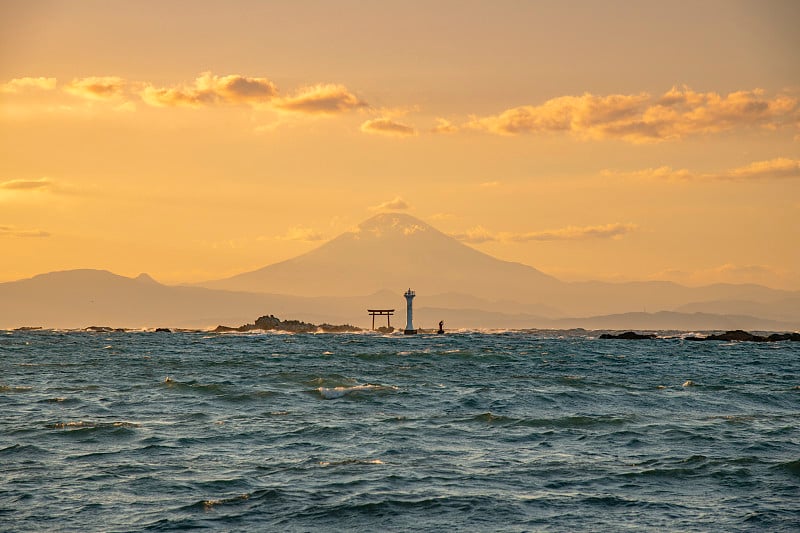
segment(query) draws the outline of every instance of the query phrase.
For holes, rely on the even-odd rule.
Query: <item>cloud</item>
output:
[[[455,214],[449,213],[439,212],[441,213],[435,213],[426,218],[430,219],[428,220],[439,221],[452,220],[456,218]]]
[[[289,111],[313,114],[337,114],[368,105],[354,95],[344,85],[328,84],[320,84],[302,88],[293,96],[281,99],[274,104],[277,108]]]
[[[34,180],[26,180],[22,179],[0,182],[0,190],[23,190],[32,191],[51,190],[54,185],[52,181],[47,178],[41,178]]]
[[[706,173],[694,172],[687,169],[674,169],[668,166],[638,170],[630,172],[618,172],[610,170],[605,170],[600,173],[605,177],[623,177],[637,179],[651,179],[681,181],[742,181],[780,179],[793,179],[800,178],[800,160],[787,158],[777,158],[769,160],[754,162],[744,166],[713,173]]]
[[[417,132],[413,127],[394,121],[388,118],[376,118],[364,122],[360,128],[362,132],[367,133],[401,137],[416,136]]]
[[[406,210],[410,209],[411,207],[404,199],[397,195],[394,199],[387,201],[375,206],[370,207],[369,209],[375,211],[382,211],[389,210],[393,211]]]
[[[568,241],[579,240],[612,239],[617,240],[637,229],[635,224],[612,223],[604,225],[577,227],[571,226],[559,229],[536,232],[518,233],[505,232],[493,233],[481,226],[478,226],[463,233],[450,235],[461,241],[476,244],[488,242],[513,242],[517,243],[535,241]]]
[[[50,237],[51,233],[40,230],[20,229],[13,226],[6,226],[0,225],[0,237],[20,237],[24,238],[31,237]]]
[[[127,83],[123,78],[111,76],[103,77],[90,77],[74,79],[65,86],[64,90],[73,95],[92,100],[105,100],[116,99],[122,97]]]
[[[539,232],[535,232],[517,235],[513,236],[511,240],[518,242],[537,241],[570,240],[603,239],[619,239],[638,228],[635,224],[612,223],[604,225],[579,227],[571,226],[561,229]]]
[[[479,244],[487,242],[494,242],[503,240],[502,235],[498,234],[494,234],[482,226],[476,226],[476,227],[469,229],[462,233],[451,234],[451,236],[463,242],[474,244]]]
[[[447,134],[459,132],[459,128],[450,121],[443,118],[436,118],[437,123],[438,124],[431,129],[431,133],[443,134]]]
[[[686,271],[678,269],[669,269],[650,275],[650,279],[664,280],[665,279],[693,285],[715,283],[757,283],[769,286],[795,284],[800,280],[795,272],[761,264],[752,264],[740,265],[727,263],[721,265],[690,271]]]
[[[147,83],[139,94],[147,104],[158,107],[199,107],[226,104],[236,104],[260,107],[268,106],[288,112],[311,114],[337,114],[368,105],[343,86],[336,84],[319,84],[301,88],[294,96],[279,97],[279,91],[273,82],[264,77],[249,77],[240,75],[216,76],[209,72],[205,72],[195,79],[193,84],[188,86],[156,87]]]
[[[298,227],[294,227],[289,229],[285,235],[279,238],[282,240],[301,241],[306,241],[310,242],[324,240],[325,238],[323,234],[310,228]]]
[[[15,78],[4,84],[0,85],[0,92],[9,93],[14,93],[21,92],[28,89],[53,90],[56,88],[57,82],[56,78],[38,77],[25,77],[21,78]]]
[[[743,167],[735,168],[720,176],[720,178],[738,180],[765,179],[796,178],[800,178],[800,160],[785,158],[777,158],[771,160],[756,162],[750,164]]]
[[[800,109],[797,98],[782,95],[767,97],[761,89],[733,92],[726,95],[696,92],[685,86],[681,88],[674,87],[659,97],[653,97],[646,93],[628,95],[618,94],[599,96],[587,93],[581,96],[563,96],[551,99],[539,105],[528,105],[508,109],[498,114],[485,117],[472,117],[467,127],[500,135],[552,133],[569,133],[583,139],[619,139],[634,143],[645,143],[679,139],[692,135],[722,132],[739,128],[758,127],[770,129],[800,125]]]
[[[205,72],[195,79],[193,86],[183,86],[160,88],[148,84],[141,90],[140,95],[147,104],[158,107],[198,107],[219,104],[248,104],[252,105],[270,102],[279,92],[271,81],[265,78],[248,77],[239,75],[218,76]]]
[[[718,274],[738,276],[750,276],[773,275],[777,273],[775,270],[768,266],[764,265],[743,265],[726,264],[710,269],[710,272]]]

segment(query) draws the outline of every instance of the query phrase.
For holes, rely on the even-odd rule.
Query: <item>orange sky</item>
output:
[[[751,282],[800,290],[800,71],[798,67],[800,4],[794,1],[720,2],[231,2],[19,2],[0,3],[0,282],[69,268],[104,268],[127,276],[149,271],[157,280],[173,283],[217,278],[257,268],[307,251],[381,210],[403,210],[496,257],[526,263],[564,279],[669,279],[684,283]]]

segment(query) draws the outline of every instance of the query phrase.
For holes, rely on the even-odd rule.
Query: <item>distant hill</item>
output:
[[[0,283],[0,327],[9,328],[28,326],[41,326],[53,328],[81,328],[93,325],[105,325],[117,327],[212,327],[222,323],[242,323],[271,309],[278,313],[305,307],[301,299],[283,296],[229,292],[190,287],[171,287],[160,284],[144,273],[135,279],[119,276],[107,271],[86,269],[48,273],[15,282]],[[329,317],[313,317],[322,322]]]
[[[379,291],[370,295],[341,297],[302,297],[162,285],[145,274],[132,279],[101,270],[73,270],[39,275],[29,279],[0,284],[0,328],[6,329],[29,326],[52,328],[84,328],[90,326],[102,326],[136,328],[177,327],[211,329],[218,325],[247,323],[254,317],[270,314],[317,323],[348,323],[368,328],[372,323],[366,312],[368,308],[393,308],[396,312],[390,323],[399,329],[405,325],[405,303],[401,292]],[[573,318],[548,316],[546,308],[460,295],[430,295],[418,293],[415,310],[416,327],[433,328],[443,319],[448,329],[469,328],[517,328],[660,329],[713,330],[743,329],[782,331],[798,329],[797,322],[706,313],[631,313]],[[384,325],[383,318],[375,325]]]
[[[800,297],[773,300],[767,303],[744,300],[719,300],[699,302],[694,302],[677,307],[675,311],[689,313],[730,314],[758,316],[768,319],[780,321],[797,321],[797,316],[800,311]]]
[[[445,328],[490,329],[494,328],[507,329],[567,329],[578,328],[604,330],[672,330],[695,331],[725,331],[737,329],[764,331],[794,331],[798,329],[798,323],[766,319],[750,316],[738,315],[721,315],[706,313],[683,313],[663,311],[654,313],[634,312],[621,314],[563,318],[555,319],[521,313],[508,313],[485,311],[478,309],[448,309],[424,307],[415,312],[415,326],[433,329],[440,320],[445,320]]]

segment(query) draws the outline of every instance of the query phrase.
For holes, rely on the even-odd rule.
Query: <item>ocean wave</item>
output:
[[[276,396],[280,393],[268,390],[257,390],[255,391],[225,395],[220,398],[224,400],[233,403],[239,403],[256,402]]]
[[[800,459],[796,460],[778,464],[774,466],[774,468],[791,474],[796,477],[800,477]]]
[[[386,386],[374,384],[362,384],[364,385],[348,386],[342,386],[330,388],[322,387],[315,389],[318,394],[324,399],[337,399],[348,395],[374,391],[395,391],[399,390],[398,387],[392,386]]]
[[[347,386],[353,384],[357,384],[358,380],[339,374],[332,374],[324,376],[315,376],[307,380],[307,376],[297,376],[301,379],[291,379],[294,381],[301,383],[306,386],[330,387]]]
[[[29,386],[14,386],[0,385],[0,393],[25,393],[29,392],[33,390],[33,388]]]
[[[334,461],[319,461],[318,465],[322,467],[331,467],[353,465],[381,465],[386,464],[379,459],[344,459],[346,460]]]
[[[179,381],[167,375],[161,383],[164,386],[178,390],[188,391],[219,395],[225,392],[225,387],[231,384],[230,382],[214,383],[201,383],[195,380],[184,382]]]
[[[337,529],[363,529],[367,528],[396,529],[419,531],[449,529],[444,526],[448,523],[447,516],[460,516],[459,523],[463,524],[465,519],[473,525],[473,530],[496,529],[503,518],[521,515],[520,503],[510,498],[501,499],[492,495],[478,494],[390,494],[377,495],[365,494],[335,503],[310,505],[298,511],[291,519],[298,520],[302,523],[314,524],[318,523],[337,524]],[[297,522],[285,521],[287,526]]]
[[[13,444],[13,445],[0,449],[0,457],[5,456],[16,456],[20,455],[36,457],[42,456],[48,454],[49,452],[37,446],[28,444],[25,445],[21,444]]]
[[[40,400],[36,403],[53,404],[59,404],[63,406],[67,406],[78,405],[82,403],[82,401],[76,398],[66,397],[53,397]]]
[[[215,508],[223,505],[238,504],[249,499],[251,495],[247,494],[243,494],[236,496],[227,498],[219,499],[213,499],[203,500],[199,503],[205,511],[209,511]]]
[[[225,497],[204,499],[182,507],[177,510],[182,511],[198,511],[207,512],[216,511],[223,507],[238,506],[245,504],[257,504],[263,502],[277,499],[283,496],[283,492],[277,489],[262,489],[251,492],[247,492]]]
[[[496,415],[490,412],[486,412],[464,420],[468,422],[477,422],[491,425],[533,427],[574,428],[582,428],[600,426],[620,426],[631,422],[636,418],[631,416],[598,415],[596,416],[572,416],[552,418],[520,418],[500,415]]]
[[[122,430],[133,430],[141,427],[141,424],[135,422],[123,421],[102,422],[94,421],[80,421],[58,422],[45,425],[47,429],[67,430],[68,432],[91,431],[102,431],[111,430],[115,431]]]

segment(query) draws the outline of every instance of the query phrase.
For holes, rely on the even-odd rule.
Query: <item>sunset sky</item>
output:
[[[0,9],[0,282],[71,268],[103,268],[129,277],[145,271],[166,284],[226,277],[299,255],[384,210],[404,211],[497,258],[525,263],[565,280],[671,280],[690,285],[714,282],[753,282],[800,291],[800,1],[603,2],[543,1],[127,2],[6,1]]]

